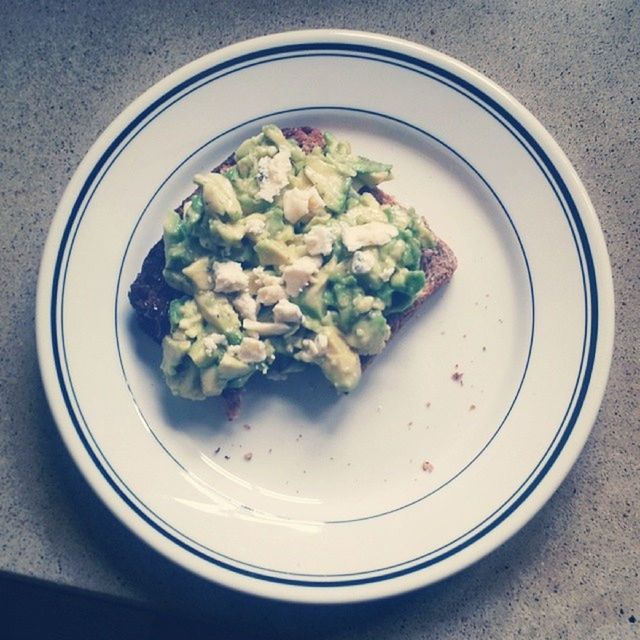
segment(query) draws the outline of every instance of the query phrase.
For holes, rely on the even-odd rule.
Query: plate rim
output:
[[[83,159],[62,196],[51,225],[43,253],[38,280],[36,311],[36,332],[39,363],[47,397],[59,431],[71,456],[87,481],[102,501],[127,528],[165,557],[203,577],[235,589],[272,598],[304,602],[349,602],[393,595],[429,584],[459,571],[475,562],[508,539],[537,513],[565,478],[581,451],[593,426],[606,387],[613,348],[614,309],[611,270],[600,224],[586,191],[569,160],[555,141],[530,112],[503,89],[476,70],[444,54],[419,44],[381,34],[355,31],[323,29],[283,32],[243,41],[205,55],[181,67],[147,90],[120,113],[94,143]],[[206,575],[196,563],[184,563],[169,542],[154,540],[159,533],[147,530],[149,524],[131,521],[130,507],[122,504],[121,498],[108,487],[81,446],[61,397],[62,392],[52,372],[54,368],[49,310],[52,296],[50,284],[51,271],[48,266],[54,264],[60,238],[68,221],[69,204],[80,197],[80,185],[88,179],[88,173],[102,153],[141,109],[149,106],[182,78],[192,76],[196,69],[234,61],[246,54],[294,44],[309,45],[315,43],[329,49],[336,44],[372,46],[381,50],[405,54],[438,66],[477,86],[517,119],[552,159],[554,168],[561,167],[564,183],[568,183],[592,253],[600,313],[596,329],[598,343],[595,350],[601,354],[587,388],[587,398],[576,418],[583,428],[571,432],[573,448],[562,450],[563,455],[553,463],[553,474],[546,474],[535,489],[536,496],[530,495],[525,502],[529,508],[518,509],[501,523],[499,539],[494,541],[496,530],[482,543],[467,549],[466,559],[439,577],[426,581],[420,571],[413,573],[413,580],[393,578],[369,584],[328,587],[320,585],[298,587],[240,577],[225,570],[215,569],[216,577]]]

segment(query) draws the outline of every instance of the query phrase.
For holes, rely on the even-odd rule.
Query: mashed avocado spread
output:
[[[222,172],[195,175],[197,190],[183,206],[181,215],[171,211],[164,225],[165,279],[169,285],[185,294],[172,302],[169,311],[171,331],[163,340],[162,370],[173,393],[191,400],[220,395],[225,388],[242,388],[256,371],[278,379],[309,365],[317,365],[339,392],[348,392],[357,385],[361,376],[361,356],[375,355],[383,349],[391,333],[387,318],[410,307],[426,283],[421,264],[421,251],[434,246],[434,236],[415,211],[396,204],[380,204],[367,189],[391,178],[391,166],[352,154],[349,144],[326,132],[324,145],[306,153],[293,141],[287,140],[279,128],[269,124],[256,136],[243,142],[235,153],[235,164]]]

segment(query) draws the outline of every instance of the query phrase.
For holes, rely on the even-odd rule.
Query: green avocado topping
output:
[[[197,174],[194,179],[197,189],[179,213],[170,212],[164,224],[165,270],[166,283],[185,294],[169,306],[170,332],[163,340],[162,370],[172,393],[193,400],[221,394],[225,388],[240,388],[257,372],[279,378],[310,365],[318,366],[339,392],[354,390],[361,377],[361,356],[380,354],[391,334],[388,317],[412,306],[426,282],[421,265],[422,251],[435,245],[434,235],[414,210],[394,203],[380,204],[368,190],[391,177],[391,166],[352,154],[349,144],[325,133],[325,145],[305,154],[295,142],[287,140],[279,128],[269,124],[257,135],[241,143],[235,154],[235,165],[221,173]]]

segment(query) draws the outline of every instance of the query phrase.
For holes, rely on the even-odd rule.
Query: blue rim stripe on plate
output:
[[[586,232],[575,203],[559,172],[536,140],[517,119],[482,91],[467,81],[436,65],[406,54],[371,46],[327,42],[275,47],[237,57],[202,71],[181,83],[156,100],[125,127],[107,148],[89,174],[78,195],[62,235],[60,249],[56,259],[52,283],[51,321],[52,345],[56,372],[64,402],[77,434],[90,457],[114,491],[150,526],[175,544],[204,560],[214,563],[221,567],[253,578],[297,586],[347,586],[391,579],[432,565],[456,554],[493,530],[521,505],[540,483],[554,463],[570,436],[582,408],[589,386],[594,363],[597,340],[598,314],[598,295],[594,264]],[[422,69],[423,74],[442,82],[462,93],[481,106],[507,128],[527,151],[542,171],[558,198],[567,218],[577,247],[584,280],[588,280],[588,289],[585,285],[585,320],[589,343],[583,346],[583,368],[579,371],[575,389],[569,404],[566,416],[570,414],[563,432],[540,472],[518,497],[490,524],[457,546],[449,549],[438,557],[429,559],[407,568],[385,574],[356,579],[321,582],[286,578],[261,574],[221,562],[185,544],[154,522],[132,502],[106,471],[89,444],[76,416],[65,384],[58,344],[57,299],[61,271],[67,245],[81,206],[96,178],[114,152],[145,118],[183,90],[212,75],[246,62],[270,58],[267,62],[273,61],[274,56],[306,52],[316,51],[318,55],[338,55],[335,51],[357,53],[361,57],[383,63],[390,59]],[[577,390],[577,401],[571,410]],[[583,262],[586,266],[587,278],[584,273]],[[584,363],[584,351],[588,354]],[[563,422],[557,431],[562,431]]]

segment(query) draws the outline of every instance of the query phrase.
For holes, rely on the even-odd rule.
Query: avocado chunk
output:
[[[264,266],[281,266],[291,261],[291,255],[287,245],[279,241],[268,238],[261,238],[255,245],[255,250],[258,256],[260,264]]]
[[[192,284],[193,291],[205,290],[212,289],[213,283],[209,269],[210,261],[208,257],[203,257],[193,262],[182,270],[182,274],[188,278]]]
[[[202,197],[206,210],[212,215],[227,217],[232,220],[239,220],[242,216],[242,210],[234,190],[233,186],[229,180],[225,175],[217,173],[195,175],[194,182],[202,187]]]
[[[352,166],[357,173],[357,178],[368,186],[372,187],[391,179],[391,165],[370,160],[364,157],[359,156]]]
[[[172,374],[166,376],[167,383],[171,391],[174,395],[193,400],[201,400],[205,397],[202,390],[199,370],[191,361],[187,359],[180,368]]]
[[[333,283],[332,291],[334,304],[337,311],[337,322],[338,326],[345,334],[349,331],[356,320],[359,314],[354,305],[354,301],[357,297],[362,295],[363,291],[356,283],[355,278],[351,275],[343,277]]]
[[[216,360],[216,352],[208,352],[203,341],[207,334],[200,334],[196,340],[192,342],[187,355],[194,363],[200,369],[211,366]]]
[[[359,356],[353,351],[342,337],[336,327],[326,326],[323,332],[327,337],[328,341],[326,353],[318,362],[324,374],[333,384],[338,391],[347,393],[357,386],[361,376],[361,366]]]
[[[426,279],[424,273],[421,271],[411,271],[405,268],[403,268],[395,272],[390,280],[390,284],[393,289],[404,293],[410,297],[414,297],[417,293],[421,291],[425,284]]]
[[[247,193],[239,193],[238,198],[244,214],[247,215],[257,212],[263,212],[268,208],[268,203],[262,199],[258,199]]]
[[[213,326],[218,331],[226,335],[235,334],[240,328],[240,320],[229,301],[225,296],[216,294],[210,291],[196,293],[195,300],[198,308],[203,318]]]
[[[165,263],[163,274],[165,281],[172,287],[188,294],[192,293],[193,287],[191,279],[183,273],[183,269],[187,268],[202,257],[204,252],[198,241],[190,236],[191,230],[189,226],[183,222],[173,210],[168,215],[165,221],[163,237],[164,245]]]
[[[253,368],[252,365],[245,363],[226,352],[222,358],[217,368],[218,372],[218,377],[224,380],[230,380],[236,378],[242,377],[252,372]]]
[[[342,175],[337,169],[326,162],[318,156],[310,156],[305,167],[304,172],[308,179],[313,183],[328,209],[335,213],[343,213],[346,207],[347,198],[351,184],[351,177]]]
[[[262,132],[261,133],[246,140],[241,143],[234,155],[236,162],[238,162],[245,157],[256,154],[264,140],[264,136]]]
[[[288,147],[288,143],[283,133],[279,128],[272,124],[268,124],[263,127],[262,131],[265,137],[272,142],[279,148],[284,147]]]
[[[200,373],[202,393],[206,396],[219,396],[225,388],[225,382],[219,378],[217,367],[210,367],[201,370]]]
[[[315,282],[305,290],[298,300],[299,304],[303,311],[315,319],[320,320],[324,317],[327,311],[327,307],[324,294],[325,294],[328,279],[328,275],[325,270],[321,270],[315,277]]]
[[[193,292],[191,280],[181,272],[177,272],[165,269],[163,272],[163,276],[168,285],[172,288],[187,294],[191,294]]]
[[[210,231],[213,237],[223,246],[236,246],[240,244],[245,234],[245,226],[241,223],[229,224],[213,218],[209,223]]]
[[[165,336],[162,343],[163,355],[161,365],[161,369],[165,375],[170,376],[175,375],[177,367],[182,361],[189,349],[191,344],[189,340],[177,340],[170,336]]]
[[[382,351],[391,334],[390,328],[381,312],[379,311],[371,311],[368,316],[357,321],[354,325],[352,330],[346,337],[348,344],[354,348],[360,355],[376,355]]]
[[[170,320],[172,328],[178,330],[183,334],[180,339],[184,339],[185,336],[189,338],[194,338],[199,334],[202,329],[202,317],[195,302],[188,298],[182,298],[171,302],[169,312]]]

